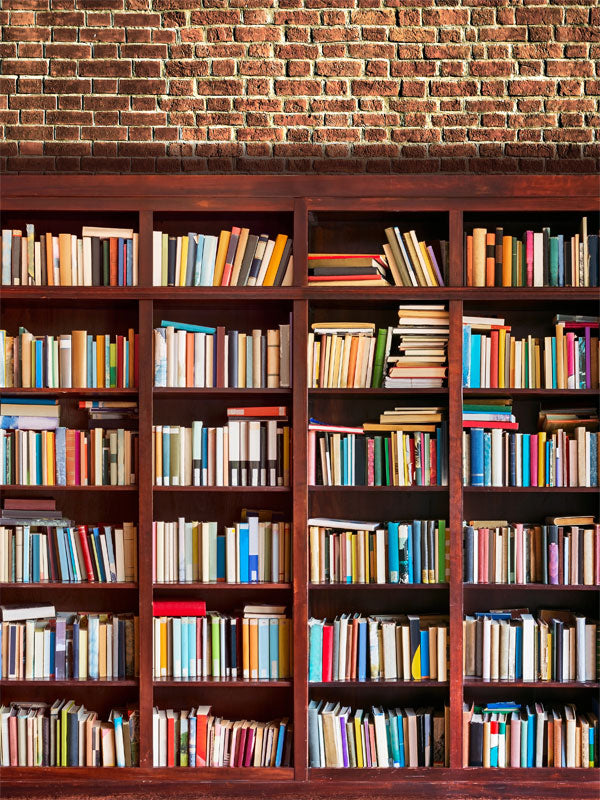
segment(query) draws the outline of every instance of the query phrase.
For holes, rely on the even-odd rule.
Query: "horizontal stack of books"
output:
[[[382,413],[379,423],[365,423],[359,427],[331,425],[310,419],[308,441],[309,484],[329,486],[420,486],[447,485],[447,422],[442,421],[442,411],[427,409],[425,414],[421,414],[420,409],[401,408]],[[435,420],[428,423],[425,419]]]
[[[399,305],[398,316],[398,326],[392,330],[385,347],[384,371],[385,375],[383,385],[387,388],[433,388],[442,387],[447,376],[447,353],[449,334],[449,316],[445,305],[410,305]]]
[[[588,217],[582,217],[580,232],[572,236],[560,234],[552,237],[549,226],[540,231],[526,230],[521,237],[514,235],[505,235],[503,227],[490,228],[474,227],[471,234],[465,233],[465,282],[467,286],[489,286],[537,287],[548,286],[594,287],[599,285],[599,253],[597,233],[588,234]]]
[[[359,708],[353,711],[351,707],[323,700],[311,700],[308,707],[309,763],[311,767],[345,768],[440,767],[449,766],[448,743],[445,736],[446,721],[449,709],[437,712],[432,708],[404,708],[386,709],[374,706],[370,710]]]
[[[105,614],[62,611],[57,613],[52,604],[23,606],[0,606],[2,643],[0,673],[3,679],[30,680],[38,679],[49,680],[115,680],[132,678],[138,674],[139,645],[138,638],[138,617],[131,614]]]
[[[153,286],[291,286],[293,272],[292,239],[284,234],[279,234],[272,240],[268,234],[254,235],[248,228],[235,226],[230,230],[222,230],[218,236],[193,233],[176,237],[156,230],[153,234]]]
[[[554,317],[555,335],[538,338],[530,335],[526,338],[518,339],[511,335],[511,326],[505,324],[505,318],[489,317],[463,317],[463,386],[470,388],[506,388],[584,389],[598,388],[600,352],[598,335],[599,317],[561,314]]]
[[[137,529],[132,522],[123,522],[120,527],[107,525],[97,526],[79,525],[73,526],[70,521],[62,518],[61,512],[48,512],[28,507],[23,513],[12,508],[13,502],[24,503],[29,502],[5,499],[3,516],[0,520],[0,583],[29,583],[134,582],[137,575]],[[44,523],[38,516],[44,513],[58,514]],[[31,518],[15,519],[12,514],[27,513]],[[55,505],[55,500],[36,500],[32,502]]]
[[[188,522],[183,517],[174,522],[154,521],[153,526],[153,583],[213,583],[217,582],[234,583],[258,583],[262,582],[287,583],[291,582],[291,523],[280,521],[277,514],[266,512],[246,512],[242,521],[225,527],[223,533],[218,533],[218,522]]]
[[[191,679],[207,678],[237,680],[284,680],[290,678],[292,665],[291,650],[292,646],[291,621],[285,614],[285,606],[245,605],[241,616],[230,616],[210,611],[207,617],[204,601],[166,601],[153,602],[154,630],[154,657],[153,664],[154,678]]]
[[[488,399],[479,398],[478,404],[465,403],[463,409],[463,443],[463,485],[480,486],[593,487],[598,485],[598,415],[595,409],[577,409],[572,411],[548,410],[540,411],[538,419],[538,434],[516,433],[518,425],[512,411],[512,401],[506,398]],[[484,406],[490,411],[479,411]]]
[[[375,286],[387,286],[393,283],[392,274],[386,259],[380,255],[373,254],[308,253],[308,284],[321,287],[332,286],[360,286],[364,288]]]
[[[137,334],[130,328],[127,335],[89,334],[84,330],[73,331],[69,334],[35,336],[21,326],[17,336],[8,336],[5,330],[0,330],[0,387],[49,388],[129,388],[137,386],[138,365],[137,360]]]
[[[107,722],[102,722],[97,712],[91,711],[71,700],[57,700],[50,706],[44,702],[15,702],[0,706],[1,766],[6,767],[126,767],[137,766],[139,762],[139,711],[130,709],[114,709],[110,711]]]
[[[310,618],[308,622],[309,628],[309,682],[351,681],[414,681],[429,680],[443,682],[447,680],[448,658],[448,618],[443,616],[393,615],[376,615],[364,616],[359,613],[342,613],[333,620]]]
[[[600,585],[600,525],[596,524],[593,516],[578,516],[546,517],[546,524],[517,523],[509,524],[507,520],[473,521],[464,528],[464,581],[468,583],[489,583],[520,584],[537,583],[555,585]]]
[[[322,518],[308,519],[310,551],[309,573],[311,583],[343,583],[347,584],[378,583],[445,583],[449,574],[449,533],[444,520],[415,520],[408,522],[392,522],[384,523]]]
[[[481,706],[464,703],[463,716],[464,766],[487,767],[594,767],[598,765],[598,717],[592,712],[581,712],[572,704],[550,706],[539,702],[522,706],[512,702],[496,702]]]
[[[236,330],[227,332],[224,327],[210,327],[162,320],[161,327],[154,329],[154,383],[155,387],[242,388],[290,388],[291,343],[290,338],[291,324],[281,324],[276,328],[265,331],[254,329],[248,334]]]
[[[486,682],[493,681],[539,681],[578,682],[595,681],[597,673],[597,649],[600,645],[597,623],[584,616],[563,610],[538,610],[537,618],[527,609],[512,609],[504,611],[478,612],[474,615],[467,615],[463,623],[465,646],[463,656],[463,667],[465,676],[479,678]]]
[[[25,236],[21,230],[2,229],[2,285],[41,286],[136,286],[138,282],[138,234],[129,228],[119,228],[83,226],[81,238],[69,233],[54,235],[50,233],[41,234],[37,242],[34,224],[27,224]]]
[[[291,428],[283,422],[287,419],[287,408],[278,406],[269,407],[227,408],[228,423],[224,426],[208,427],[201,421],[193,421],[191,427],[172,425],[153,425],[153,471],[156,486],[290,486],[290,450]]]
[[[290,767],[292,763],[292,752],[293,734],[292,727],[287,718],[266,722],[247,720],[232,721],[212,714],[212,706],[198,706],[189,710],[153,709],[153,767]]]
[[[26,415],[31,406],[24,405],[25,415],[20,414],[12,418],[11,430],[0,429],[0,483],[16,485],[65,485],[69,486],[104,485],[135,485],[137,470],[137,432],[123,429],[105,429],[98,427],[88,430],[70,429],[58,425],[58,409],[56,405],[56,417],[30,417]]]

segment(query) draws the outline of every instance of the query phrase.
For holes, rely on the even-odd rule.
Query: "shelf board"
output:
[[[188,387],[155,387],[153,391],[154,397],[169,396],[177,396],[198,395],[219,397],[236,396],[240,395],[244,396],[281,395],[290,395],[292,391],[290,387],[274,388],[265,388],[223,387],[219,388],[215,387],[210,388]]]
[[[361,591],[372,590],[400,590],[404,591],[423,590],[448,590],[449,584],[445,583],[423,584],[393,583],[384,583],[380,584],[374,583],[345,583],[337,582],[335,583],[308,583],[309,590],[339,590],[360,589]]]
[[[394,396],[406,394],[415,395],[435,395],[448,394],[448,387],[430,388],[412,388],[398,389],[381,387],[373,388],[308,388],[308,396]]]
[[[17,388],[11,387],[0,390],[6,403],[6,396],[51,396],[72,397],[119,396],[137,396],[138,392],[138,388],[93,388],[87,387],[77,388]]]
[[[91,679],[78,679],[72,678],[65,680],[39,679],[20,679],[16,680],[12,679],[4,679],[0,680],[0,685],[4,687],[13,686],[13,687],[24,688],[38,686],[47,686],[65,688],[74,686],[95,687],[138,687],[138,679],[125,679],[119,680],[99,679],[95,680]]]
[[[397,688],[435,687],[446,688],[450,685],[448,681],[424,680],[417,681],[387,680],[382,679],[380,680],[356,681],[349,680],[347,681],[311,682],[308,683],[309,688],[336,688],[347,687],[351,688],[378,687],[392,688],[399,689]]]
[[[233,688],[238,689],[263,687],[264,688],[287,688],[293,685],[292,680],[249,680],[217,678],[189,679],[162,678],[153,680],[154,687],[163,686],[192,686],[196,687],[209,686],[212,688]]]
[[[481,679],[469,677],[463,680],[463,686],[470,688],[478,688],[487,687],[496,688],[500,687],[505,688],[510,687],[514,688],[551,689],[559,689],[563,688],[570,689],[596,689],[600,688],[600,682],[584,682],[570,681],[566,682],[554,681],[484,681]]]
[[[211,583],[191,582],[187,583],[183,582],[176,582],[174,583],[154,583],[153,586],[154,591],[167,591],[176,590],[180,591],[199,590],[219,591],[228,590],[254,590],[258,589],[263,590],[292,590],[292,583],[274,583],[268,582],[246,583],[229,583],[225,582]]]
[[[25,583],[8,582],[4,583],[0,583],[0,590],[8,591],[14,589],[25,589],[36,592],[39,590],[59,590],[63,589],[86,590],[137,590],[138,584],[134,582],[85,582],[69,583],[53,582]]]
[[[185,782],[189,783],[200,782],[238,781],[242,782],[263,780],[270,782],[274,780],[291,781],[294,776],[294,768],[284,767],[277,768],[265,767],[207,767],[197,768],[127,767],[123,768],[111,767],[2,767],[2,772],[6,777],[6,781],[66,781],[93,780],[97,782],[130,782],[144,779],[150,787],[155,780],[159,785],[165,782]]]
[[[480,397],[513,396],[516,398],[537,398],[566,397],[573,399],[580,397],[596,397],[598,394],[598,389],[560,389],[528,388],[520,389],[508,388],[495,389],[487,388],[483,389],[477,388],[463,388],[463,397]]]
[[[553,493],[559,494],[566,493],[596,493],[599,491],[598,487],[497,487],[463,486],[463,492],[471,494],[476,493]]]
[[[436,485],[432,486],[338,486],[340,485],[332,486],[310,485],[308,487],[309,492],[315,492],[317,493],[324,492],[328,493],[341,491],[344,492],[408,492],[448,492],[448,486],[440,486]]]
[[[600,591],[600,585],[571,585],[531,583],[527,584],[478,583],[463,583],[463,590],[484,590],[495,589],[513,591],[547,591],[551,592],[562,591],[593,591],[597,592]]]
[[[164,492],[227,492],[242,493],[255,492],[266,493],[287,493],[291,492],[291,487],[287,486],[187,486],[153,486],[153,491],[161,493]]]
[[[139,486],[105,485],[98,486],[94,485],[86,485],[82,486],[78,485],[73,486],[65,485],[30,485],[8,484],[1,484],[0,491],[11,491],[33,493],[68,492],[137,492]]]

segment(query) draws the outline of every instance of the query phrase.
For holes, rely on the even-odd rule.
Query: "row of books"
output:
[[[480,678],[484,681],[539,681],[578,682],[595,681],[597,673],[597,648],[599,644],[597,623],[584,616],[563,610],[539,610],[536,617],[526,609],[511,609],[503,611],[478,612],[465,617],[463,634],[465,645],[463,652],[463,667],[465,676]]]
[[[597,233],[588,234],[588,219],[584,216],[581,221],[580,232],[571,236],[559,234],[552,237],[550,227],[543,227],[542,231],[525,230],[521,238],[515,235],[505,235],[503,227],[490,228],[474,227],[471,234],[465,233],[465,281],[467,286],[525,286],[530,287],[553,286],[594,287],[599,285],[599,253]]]
[[[230,418],[225,426],[208,427],[201,421],[193,421],[191,427],[173,425],[153,426],[153,473],[156,486],[290,486],[290,450],[291,428],[277,419],[240,419]]]
[[[153,258],[152,265],[154,286],[276,286],[291,285],[293,270],[292,239],[284,234],[279,234],[273,239],[267,234],[251,234],[249,228],[233,226],[231,230],[222,230],[218,236],[193,232],[180,236],[172,236],[159,230],[153,231]]]
[[[131,614],[104,614],[63,611],[57,613],[54,606],[47,604],[26,606],[0,606],[2,612],[0,673],[3,679],[30,680],[38,679],[49,680],[113,680],[133,678],[138,672],[138,617]]]
[[[224,531],[219,533],[217,521],[202,522],[186,521],[183,517],[174,522],[158,521],[153,522],[153,583],[259,583],[264,582],[291,583],[291,523],[280,521],[270,513],[245,512],[242,521],[224,527]]]
[[[0,525],[0,583],[29,583],[134,582],[137,577],[137,529],[132,522],[123,522],[120,527],[107,525],[99,526],[75,525],[61,526],[71,521],[59,520],[59,525],[36,529],[35,525],[24,524],[11,527]]]
[[[98,427],[88,431],[57,426],[58,420],[54,419],[55,430],[0,430],[0,483],[16,485],[65,485],[69,486],[102,485],[136,485],[138,432],[122,429],[105,429]]]
[[[447,680],[448,664],[448,618],[443,616],[393,615],[376,615],[364,616],[359,613],[342,613],[333,620],[309,618],[309,682],[354,681],[412,681],[429,680],[443,682]]]
[[[277,328],[265,330],[253,329],[249,334],[235,330],[227,332],[224,327],[210,327],[162,320],[161,327],[154,329],[154,383],[155,387],[242,388],[289,388],[291,359],[290,340],[291,324],[280,324]]]
[[[469,388],[506,388],[585,389],[598,388],[600,351],[598,337],[599,317],[560,314],[554,318],[555,336],[516,338],[511,334],[511,326],[506,326],[504,318],[488,317],[463,317],[463,386]]]
[[[445,583],[449,574],[449,533],[444,520],[413,520],[409,522],[392,521],[385,523],[323,518],[308,519],[310,552],[309,571],[310,583],[377,583],[381,584],[388,583]]]
[[[241,680],[274,680],[289,679],[292,671],[291,651],[292,647],[291,620],[285,616],[285,606],[245,605],[240,616],[225,615],[218,612],[206,612],[205,603],[201,601],[154,601],[153,606],[154,649],[153,656],[153,678],[189,679],[206,678]]]
[[[510,523],[506,520],[481,521],[464,527],[463,537],[464,555],[464,582],[471,583],[525,584],[535,583],[555,585],[600,585],[600,525],[594,524],[594,517],[572,516],[574,517],[547,518],[547,524]]]
[[[87,709],[74,701],[58,699],[50,706],[44,702],[15,702],[0,706],[0,743],[1,765],[5,767],[124,767],[137,766],[139,762],[139,711],[131,709],[113,709],[108,713],[108,722],[102,722],[98,713]]]
[[[312,419],[309,425],[308,444],[309,484],[329,486],[420,486],[448,485],[448,434],[446,422],[428,424],[417,422],[394,422],[366,423],[359,427],[328,425]]]
[[[486,767],[551,767],[592,768],[598,766],[598,719],[596,713],[579,711],[574,704],[552,706],[537,702],[521,706],[513,702],[495,702],[482,706],[465,703],[463,707],[463,756],[464,766]]]
[[[368,710],[358,708],[354,710],[335,701],[311,700],[308,707],[309,765],[314,768],[346,768],[441,767],[449,765],[448,746],[448,731],[449,727],[448,708],[443,711],[437,711],[432,708],[385,708],[373,706]]]
[[[594,487],[598,485],[598,433],[588,431],[582,426],[568,431],[559,429],[546,438],[546,433],[522,434],[496,428],[489,431],[482,428],[474,428],[463,432],[463,485],[483,486]]]
[[[69,334],[49,335],[34,335],[21,326],[17,336],[8,336],[5,330],[0,330],[0,387],[47,388],[130,388],[137,386],[138,365],[137,360],[137,334],[130,328],[127,335],[91,334],[84,330],[73,331]]]
[[[138,234],[129,228],[82,226],[81,238],[72,233],[42,234],[36,239],[35,226],[27,223],[25,234],[20,230],[2,229],[2,285],[43,286],[138,286]]]
[[[153,767],[289,767],[292,763],[292,751],[293,735],[292,726],[287,718],[264,722],[252,720],[229,720],[212,714],[212,706],[199,706],[179,711],[153,708]]]
[[[307,343],[308,373],[307,383],[309,388],[364,388],[381,386],[383,375],[385,345],[387,336],[386,328],[375,329],[375,323],[323,322],[312,324]]]

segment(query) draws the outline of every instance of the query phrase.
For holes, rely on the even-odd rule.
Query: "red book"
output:
[[[249,728],[248,730],[246,744],[246,749],[243,766],[247,767],[251,766],[252,760],[253,749],[255,734],[255,728]]]
[[[70,486],[76,485],[75,449],[76,445],[75,434],[75,430],[68,428],[66,431],[66,484]]]
[[[238,767],[242,767],[244,758],[246,740],[248,728],[246,727],[241,727],[238,732],[238,737],[236,743],[236,753],[235,757],[234,766]]]
[[[87,526],[83,525],[78,525],[77,530],[82,550],[87,578],[88,582],[94,582],[95,580],[92,563],[91,556],[89,549],[87,537]]]
[[[5,498],[4,503],[4,510],[56,510],[56,503],[55,499],[47,498]]]
[[[430,439],[430,485],[437,485],[437,443],[434,439]]]
[[[497,329],[491,329],[491,336],[490,359],[490,388],[498,388],[498,372],[499,350],[499,333]]]
[[[118,239],[114,237],[109,237],[109,286],[118,286]]]
[[[124,337],[118,335],[116,338],[117,361],[116,380],[116,388],[123,388],[123,382],[122,378],[123,372],[124,352],[123,351]]]
[[[510,422],[483,420],[463,420],[463,428],[482,428],[486,429],[497,428],[509,430],[518,430],[519,423],[515,422]]]
[[[287,407],[283,406],[260,406],[258,407],[252,407],[230,408],[227,409],[227,417],[261,418],[267,417],[274,418],[280,418],[287,417]]]
[[[175,766],[175,719],[173,713],[167,712],[167,766],[171,767]]]
[[[479,529],[478,536],[478,574],[477,579],[479,584],[485,582],[484,577],[485,542],[487,537],[487,531],[484,529]]]
[[[75,432],[75,451],[74,455],[75,469],[75,485],[82,485],[81,474],[81,433],[78,429]]]
[[[322,659],[322,679],[324,682],[328,682],[332,681],[333,663],[333,625],[327,625],[329,624],[323,626]]]
[[[153,616],[199,616],[201,617],[206,615],[206,605],[205,601],[181,601],[166,600],[162,601],[153,601]]]

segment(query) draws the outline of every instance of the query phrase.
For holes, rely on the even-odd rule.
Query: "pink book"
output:
[[[575,345],[574,347],[575,334],[573,333],[567,332],[566,336],[567,348],[567,388],[572,389],[576,388],[574,383],[575,373],[575,358],[574,353]]]
[[[518,430],[519,422],[507,422],[491,420],[480,421],[478,420],[463,420],[463,428],[479,428],[490,429],[495,428],[507,430]]]
[[[517,523],[515,527],[515,539],[516,561],[516,567],[515,582],[518,584],[525,584],[523,570],[523,527],[522,523]]]
[[[486,528],[483,533],[483,574],[481,582],[485,583],[489,583],[489,562],[490,558],[489,554],[490,548],[491,534],[490,530]]]
[[[537,487],[538,483],[538,435],[533,433],[530,437],[530,486]]]
[[[476,529],[475,534],[477,538],[478,566],[478,571],[477,582],[482,583],[486,582],[485,557],[485,542],[487,538],[487,529]]]
[[[152,522],[152,527],[153,532],[152,539],[152,572],[153,582],[156,582],[156,576],[157,578],[156,571],[156,522]]]
[[[528,230],[526,233],[526,284],[529,288],[533,286],[533,250],[534,252],[533,243],[534,239],[533,235],[533,231]]]
[[[367,438],[367,480],[368,486],[374,486],[374,438]]]
[[[75,432],[75,485],[81,485],[81,431],[77,430]]]
[[[316,485],[316,432],[309,429],[308,434],[308,485]]]

